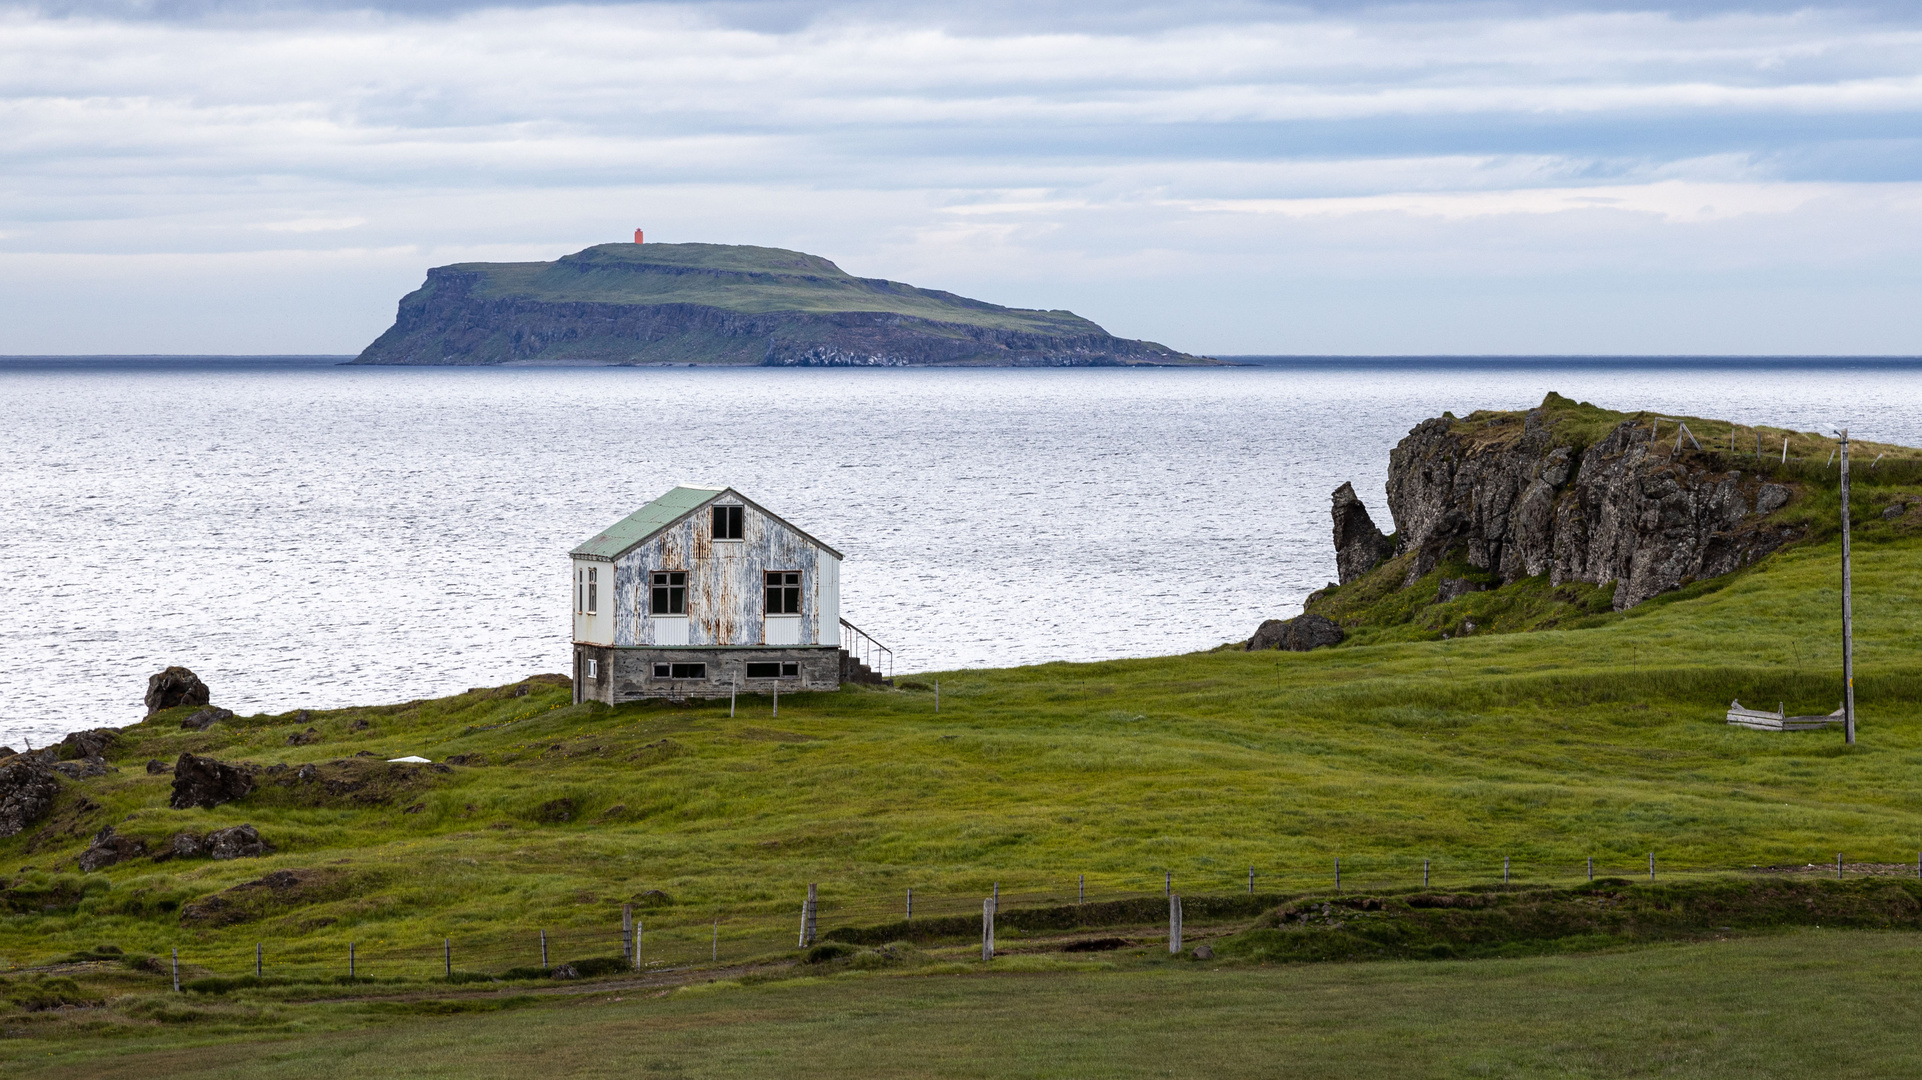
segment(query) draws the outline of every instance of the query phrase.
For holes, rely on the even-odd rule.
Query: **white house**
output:
[[[837,689],[842,681],[880,681],[844,650],[843,629],[860,634],[840,618],[840,553],[732,489],[678,486],[572,550],[575,700],[614,703],[652,697],[713,697],[741,691]]]

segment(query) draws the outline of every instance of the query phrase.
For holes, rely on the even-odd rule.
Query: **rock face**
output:
[[[1366,574],[1381,562],[1393,556],[1396,545],[1377,528],[1350,483],[1344,482],[1332,495],[1333,505],[1334,543],[1337,555],[1338,583],[1345,584]]]
[[[145,842],[115,834],[113,826],[105,826],[97,833],[88,849],[79,857],[78,864],[81,871],[90,873],[147,853]]]
[[[159,711],[181,705],[207,705],[210,699],[210,690],[192,671],[184,667],[171,666],[151,677],[145,697],[148,717]]]
[[[59,783],[52,769],[36,755],[19,755],[0,763],[0,839],[16,835],[48,814],[59,789]]]
[[[705,363],[782,366],[899,366],[922,365],[1063,366],[1186,365],[1215,363],[1153,343],[1119,338],[1071,312],[1012,309],[900,283],[853,277],[824,258],[780,249],[705,244],[607,245],[592,247],[548,264],[459,264],[430,269],[424,286],[400,300],[396,322],[354,361],[361,364],[636,363]]]
[[[1249,651],[1274,648],[1289,651],[1308,651],[1318,647],[1336,645],[1345,639],[1345,633],[1337,623],[1320,615],[1304,614],[1289,620],[1268,620],[1263,622],[1246,646]]]
[[[52,766],[54,770],[73,780],[87,779],[106,775],[116,770],[100,757],[96,756],[75,760],[55,762]]]
[[[267,854],[273,848],[259,834],[253,826],[244,824],[210,832],[204,835],[188,832],[175,835],[169,843],[167,851],[155,858],[174,858],[210,857],[221,861]]]
[[[104,727],[70,734],[57,745],[60,758],[70,760],[102,757],[107,749],[116,741],[119,735],[118,729]]]
[[[252,791],[255,783],[251,770],[244,767],[220,762],[214,759],[183,753],[176,762],[170,804],[173,809],[201,808],[206,809],[244,797]]]
[[[1546,403],[1515,422],[1497,417],[1479,426],[1447,416],[1419,423],[1391,454],[1387,492],[1401,555],[1410,555],[1404,583],[1411,584],[1459,549],[1469,564],[1499,574],[1504,584],[1546,573],[1554,585],[1570,581],[1615,585],[1613,607],[1622,610],[1696,579],[1718,576],[1747,565],[1798,537],[1796,530],[1766,520],[1765,515],[1790,501],[1790,489],[1723,468],[1714,455],[1675,451],[1668,443],[1654,441],[1650,423],[1625,420],[1587,447],[1558,441]],[[1336,533],[1356,515],[1341,509],[1342,489],[1337,489]]]

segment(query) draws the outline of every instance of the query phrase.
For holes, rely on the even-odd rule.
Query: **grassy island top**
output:
[[[478,273],[486,278],[477,293],[486,298],[522,297],[538,301],[646,305],[691,304],[750,314],[784,313],[885,312],[942,322],[1049,335],[1104,335],[1102,327],[1070,312],[1010,308],[897,282],[851,276],[826,258],[789,250],[744,245],[615,243],[595,246],[551,262],[457,264],[442,269]]]

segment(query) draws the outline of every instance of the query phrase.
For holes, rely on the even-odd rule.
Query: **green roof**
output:
[[[612,560],[655,535],[721,495],[731,492],[747,504],[832,554],[838,559],[843,557],[840,552],[730,488],[711,488],[680,485],[571,550],[570,555]]]
[[[611,560],[669,526],[723,493],[727,489],[678,486],[571,550],[572,555],[607,559]]]

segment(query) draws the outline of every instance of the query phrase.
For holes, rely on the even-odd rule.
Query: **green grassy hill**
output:
[[[691,304],[750,314],[785,313],[883,312],[995,329],[1059,335],[1101,334],[1101,327],[1070,312],[1009,308],[897,282],[851,276],[826,258],[790,250],[742,245],[617,243],[594,246],[552,262],[455,264],[447,269],[481,274],[484,280],[475,292],[485,298],[519,297],[546,302],[587,302],[633,305]]]

